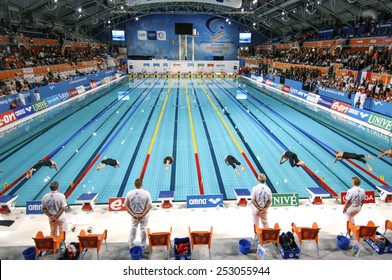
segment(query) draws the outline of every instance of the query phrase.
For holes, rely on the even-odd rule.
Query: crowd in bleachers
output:
[[[102,48],[98,49],[86,48],[75,50],[67,49],[61,54],[61,50],[55,47],[42,47],[40,51],[34,51],[34,48],[29,51],[22,46],[18,47],[16,46],[8,47],[0,46],[0,70],[9,70],[22,68],[54,65],[59,64],[68,64],[73,65],[83,61],[89,61],[97,59],[102,59],[105,55],[106,49]]]
[[[262,58],[267,59],[273,59],[280,62],[321,67],[329,67],[335,63],[340,63],[344,66],[341,68],[352,70],[361,71],[365,70],[376,73],[381,73],[392,74],[392,50],[387,48],[383,49],[350,52],[350,49],[346,49],[342,51],[338,49],[335,51],[331,52],[327,49],[318,49],[304,49],[302,52],[295,49],[285,52],[278,52],[252,57],[254,59],[258,59]]]
[[[0,19],[0,36],[10,36],[10,44],[0,46],[0,70],[8,70],[21,68],[45,66],[59,64],[76,64],[79,62],[103,58],[107,50],[101,46],[100,48],[94,48],[92,47],[75,49],[65,48],[64,53],[62,50],[63,43],[66,41],[74,41],[88,43],[99,43],[96,39],[85,35],[73,33],[69,31],[63,31],[53,30],[49,28],[43,28],[39,29],[26,26],[21,26],[13,25],[8,21],[4,19]],[[56,46],[34,46],[34,39],[55,39],[60,43]],[[25,37],[31,47],[27,49],[21,44],[16,44],[12,37]]]
[[[349,93],[349,95],[355,95],[361,87],[363,87],[368,97],[386,101],[388,102],[392,102],[392,97],[390,85],[385,84],[380,80],[363,80],[359,83],[352,74],[345,75],[344,77],[328,77],[325,75],[321,75],[319,71],[297,67],[292,67],[289,69],[275,69],[271,71],[275,76],[277,75],[281,77],[281,83],[284,83],[286,78],[302,82],[303,84],[303,89],[309,91],[316,93],[319,86],[337,89]]]

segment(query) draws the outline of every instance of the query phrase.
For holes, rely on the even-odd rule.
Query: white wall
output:
[[[143,73],[152,74],[156,73],[161,74],[168,73],[173,74],[177,74],[178,72],[182,74],[195,73],[221,73],[219,72],[238,74],[239,61],[179,61],[157,60],[128,60],[128,73]]]

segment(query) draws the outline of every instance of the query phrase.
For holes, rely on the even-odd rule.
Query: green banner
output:
[[[299,204],[298,194],[297,193],[285,194],[274,194],[276,193],[272,194],[272,206],[298,206]]]
[[[38,101],[34,103],[32,103],[32,106],[36,112],[40,111],[48,107],[48,105],[46,101],[47,100],[40,100],[42,101]]]
[[[283,86],[283,84],[280,84],[280,83],[276,85],[276,89],[281,90],[282,90]]]
[[[371,114],[367,121],[368,123],[384,129],[390,131],[392,128],[392,119],[388,117],[373,113],[371,113]]]

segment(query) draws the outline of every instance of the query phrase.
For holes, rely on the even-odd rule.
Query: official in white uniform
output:
[[[363,203],[365,199],[365,190],[360,187],[359,187],[361,183],[360,179],[357,177],[353,177],[352,180],[352,185],[353,187],[348,190],[346,196],[346,201],[344,206],[343,213],[346,214],[347,220],[347,221],[351,221],[354,225],[355,223],[354,218],[361,210]],[[350,231],[347,233],[350,234]]]
[[[62,230],[63,231],[68,232],[68,225],[66,220],[65,209],[67,205],[66,198],[64,194],[58,192],[59,184],[57,181],[53,181],[50,185],[51,192],[45,195],[42,200],[42,209],[49,218],[50,227],[52,236],[58,236]]]
[[[149,218],[148,214],[152,207],[152,201],[150,193],[142,188],[142,179],[136,179],[134,183],[135,189],[128,192],[126,196],[125,203],[125,207],[127,211],[132,217],[132,225],[129,238],[129,246],[131,249],[134,245],[134,243],[138,226],[140,225],[141,242],[141,246],[146,249],[147,243],[147,229]]]
[[[269,227],[267,215],[268,213],[268,209],[272,203],[272,195],[271,191],[269,187],[265,185],[266,179],[265,173],[260,173],[257,179],[259,184],[253,187],[251,195],[252,204],[253,223],[259,227],[260,219],[264,229]]]

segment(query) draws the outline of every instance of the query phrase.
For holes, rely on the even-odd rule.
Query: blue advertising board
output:
[[[20,119],[33,113],[35,113],[35,111],[31,105],[28,105],[24,106],[14,109],[15,116],[19,119]]]
[[[67,92],[62,92],[64,93],[59,93],[58,96],[61,101],[64,101],[70,98],[69,93]]]
[[[347,115],[348,115],[355,118],[365,122],[367,122],[368,119],[370,115],[370,112],[367,111],[353,106],[350,106],[349,110],[347,111]]]
[[[50,96],[46,98],[45,99],[45,100],[48,106],[51,106],[61,102],[61,101],[58,95],[52,95],[54,96]]]
[[[389,103],[385,101],[378,100],[372,99],[367,108],[366,106],[366,102],[364,107],[376,112],[379,113],[392,117],[392,103]]]
[[[327,97],[321,96],[318,101],[317,103],[320,105],[325,106],[323,107],[329,108],[331,107],[334,101],[333,99]]]
[[[27,215],[32,214],[44,214],[43,210],[42,209],[42,201],[27,201],[26,204],[26,213]]]
[[[303,83],[301,82],[289,79],[286,78],[284,82],[284,84],[289,86],[293,88],[293,87],[297,89],[302,89]]]
[[[296,89],[292,87],[291,87],[289,91],[289,93],[293,94],[301,98],[306,99],[309,94],[309,92],[301,90]]]
[[[211,208],[216,207],[223,204],[223,197],[222,193],[217,195],[195,195],[187,196],[187,208]]]

